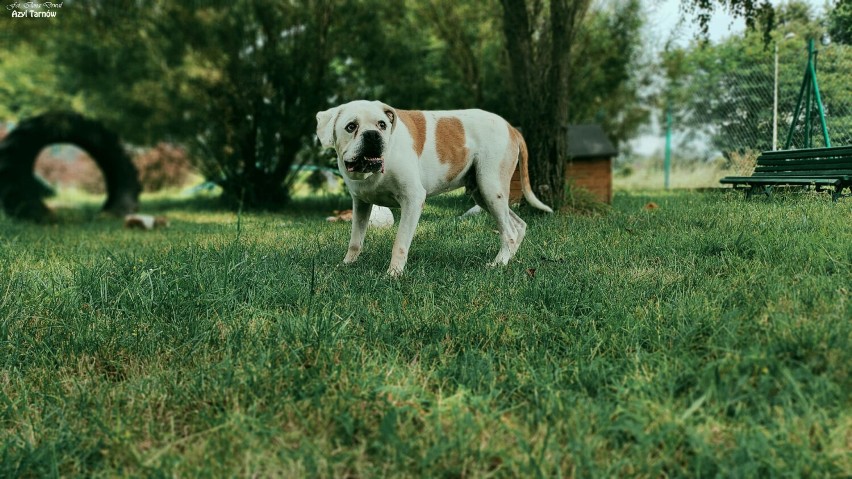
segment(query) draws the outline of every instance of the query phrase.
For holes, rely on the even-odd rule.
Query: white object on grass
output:
[[[124,217],[124,224],[125,228],[133,229],[135,228],[145,230],[151,230],[156,228],[167,227],[169,226],[169,220],[163,216],[155,216],[143,214],[129,214]]]
[[[386,207],[374,205],[370,214],[369,225],[373,227],[383,228],[392,226],[394,223],[394,217],[392,211]]]
[[[475,215],[482,213],[482,209],[479,205],[475,205],[460,216],[462,217],[462,218]]]

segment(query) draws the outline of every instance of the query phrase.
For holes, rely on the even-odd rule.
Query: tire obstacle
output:
[[[125,149],[121,146],[118,136],[100,123],[73,112],[51,112],[24,120],[0,143],[0,202],[6,214],[14,218],[34,220],[43,220],[50,217],[50,211],[42,201],[44,190],[34,175],[34,168],[37,156],[42,149],[55,143],[69,143],[78,146],[89,154],[103,173],[107,195],[102,211],[118,216],[136,212],[141,187],[137,171]]]

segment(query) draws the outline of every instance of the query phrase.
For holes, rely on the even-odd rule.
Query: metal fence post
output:
[[[666,143],[665,148],[664,171],[664,186],[667,191],[670,187],[671,152],[671,140],[672,118],[670,105],[667,104],[666,113]]]

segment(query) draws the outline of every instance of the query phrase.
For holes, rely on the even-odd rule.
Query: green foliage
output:
[[[843,44],[852,45],[852,1],[846,0],[837,0],[834,8],[830,10],[828,17],[829,31],[832,41],[838,42]]]
[[[51,110],[66,110],[81,106],[81,97],[63,90],[57,68],[49,59],[40,55],[40,51],[28,43],[10,43],[10,47],[0,57],[0,120],[21,120]]]
[[[832,204],[826,195],[797,194],[747,202],[738,194],[617,194],[612,211],[604,217],[524,216],[531,226],[515,260],[506,268],[485,268],[499,245],[488,218],[456,219],[468,203],[459,195],[428,202],[404,279],[385,277],[394,231],[370,230],[361,263],[341,268],[350,225],[325,223],[322,218],[347,200],[300,200],[289,214],[243,214],[238,240],[236,215],[209,209],[209,203],[147,202],[150,211],[168,211],[172,228],[146,233],[123,230],[113,221],[69,221],[55,228],[0,222],[0,476],[361,477],[559,477],[847,477],[852,471],[848,450],[852,353],[848,201]],[[651,200],[660,206],[651,212],[642,207]]]
[[[507,114],[505,75],[501,34],[497,23],[499,8],[495,1],[473,3],[434,0],[427,2],[411,1],[400,4],[377,2],[358,12],[353,12],[342,18],[341,31],[351,32],[361,28],[363,36],[356,41],[347,41],[335,60],[337,79],[334,103],[361,98],[379,98],[400,108],[423,109],[483,108]],[[381,23],[381,28],[363,27],[377,22]]]

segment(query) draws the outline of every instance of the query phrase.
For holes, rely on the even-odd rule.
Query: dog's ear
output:
[[[398,116],[396,110],[388,105],[381,102],[379,102],[380,106],[386,115],[389,119],[391,123],[391,134],[395,130],[396,124],[397,126]]]
[[[317,123],[317,136],[323,148],[334,148],[335,138],[334,129],[339,113],[340,107],[334,107],[327,110],[317,113],[316,117]]]

